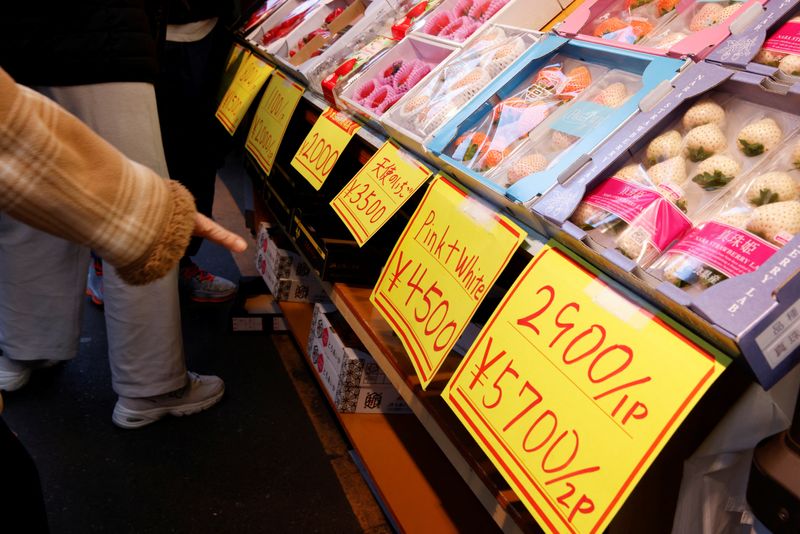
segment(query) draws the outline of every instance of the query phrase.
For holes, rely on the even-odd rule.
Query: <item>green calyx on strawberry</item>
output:
[[[757,206],[761,206],[767,204],[773,203],[779,201],[779,194],[768,189],[762,189],[758,191],[758,197],[752,200],[752,203]]]
[[[745,155],[752,157],[762,154],[765,150],[763,144],[758,142],[750,143],[743,139],[739,139],[739,141],[741,148]]]
[[[718,170],[711,173],[705,173],[699,174],[693,177],[692,181],[697,184],[706,191],[713,191],[727,185],[733,178],[733,176],[729,176]]]

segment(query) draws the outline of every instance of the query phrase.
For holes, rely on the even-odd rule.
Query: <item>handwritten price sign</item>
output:
[[[224,95],[215,115],[220,122],[231,135],[235,132],[260,89],[272,72],[274,68],[246,50],[238,53],[245,54],[231,84]],[[236,60],[236,50],[231,55],[231,61]]]
[[[261,100],[246,141],[245,148],[251,153],[268,176],[271,172],[277,152],[291,117],[304,90],[301,86],[291,81],[281,71],[276,71],[271,80]]]
[[[372,302],[400,337],[424,388],[428,386],[489,290],[526,235],[515,225],[486,206],[471,198],[445,178],[439,176],[431,185],[396,245],[370,298]]]
[[[361,247],[386,223],[426,180],[432,174],[429,169],[389,140],[381,147],[344,188],[331,202],[331,206],[345,224]]]
[[[628,301],[556,248],[545,247],[528,265],[489,320],[447,386],[442,395],[545,530],[552,532],[602,532],[683,419],[724,369],[725,360],[723,365],[653,315]]]
[[[317,190],[321,188],[341,154],[360,127],[358,123],[353,121],[344,114],[328,106],[321,114],[291,162],[292,166]]]

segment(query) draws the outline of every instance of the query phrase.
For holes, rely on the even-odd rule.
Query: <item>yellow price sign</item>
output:
[[[316,190],[320,189],[351,139],[361,126],[345,114],[328,106],[321,114],[292,160],[291,164]]]
[[[395,247],[370,297],[371,301],[401,339],[424,389],[428,386],[499,275],[525,237],[525,232],[487,206],[472,198],[444,177],[439,176],[433,181]]]
[[[231,135],[235,132],[262,86],[275,69],[256,56],[247,51],[236,53],[235,49],[231,56],[233,62],[240,56],[244,55],[230,85],[222,98],[215,115],[220,122]]]
[[[303,87],[287,78],[282,72],[276,70],[259,104],[244,147],[250,152],[268,176],[271,172],[275,158],[292,115],[304,91]]]
[[[717,353],[717,360],[652,313],[630,302],[556,247],[544,247],[520,275],[477,338],[442,394],[447,402],[546,532],[602,533],[674,431],[730,361]]]
[[[389,140],[374,154],[353,178],[331,202],[331,206],[345,224],[360,246],[364,245],[402,206],[425,181],[432,173],[430,169]]]

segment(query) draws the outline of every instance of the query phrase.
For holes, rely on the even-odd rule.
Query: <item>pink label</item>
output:
[[[630,224],[652,203],[663,197],[656,192],[641,185],[633,182],[623,180],[616,177],[611,177],[603,182],[583,199],[586,203],[614,214]]]
[[[633,224],[647,232],[649,239],[659,252],[667,248],[674,240],[679,238],[692,228],[692,222],[676,206],[664,198],[659,198],[644,210]]]
[[[796,22],[790,21],[785,24],[774,33],[765,43],[763,47],[764,49],[776,52],[800,55],[800,22]]]
[[[692,230],[672,248],[670,252],[682,253],[701,261],[730,277],[737,276],[755,271],[761,265],[775,252],[777,248],[763,240],[749,233],[731,226],[712,221]]]

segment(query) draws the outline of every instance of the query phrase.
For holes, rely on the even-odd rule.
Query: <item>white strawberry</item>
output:
[[[722,22],[726,20],[732,16],[741,8],[741,4],[735,2],[728,6],[724,7],[718,18],[717,23]]]
[[[754,62],[765,65],[774,67],[778,67],[781,61],[787,54],[776,52],[769,50],[761,49],[756,55],[753,59]]]
[[[793,235],[800,232],[800,202],[791,199],[791,201],[779,202],[768,204],[755,208],[747,226],[747,230],[779,246],[783,244],[787,235]]]
[[[687,34],[680,32],[670,32],[667,36],[653,44],[652,47],[661,50],[668,50],[680,42],[687,38]]]
[[[783,133],[779,125],[772,118],[765,118],[746,126],[737,134],[737,142],[740,149],[746,156],[750,157],[759,155],[774,148],[781,140]]]
[[[682,121],[683,125],[686,130],[690,130],[698,126],[709,124],[715,124],[721,127],[724,125],[726,116],[724,110],[720,105],[710,99],[705,99],[698,102],[688,109],[684,115]]]
[[[645,184],[648,182],[648,178],[647,174],[641,166],[635,164],[631,164],[624,167],[615,173],[614,176],[620,179]]]
[[[616,248],[623,254],[641,264],[646,263],[658,254],[657,250],[649,241],[651,236],[645,229],[637,225],[631,225],[624,230],[616,240]]]
[[[741,170],[740,164],[728,156],[716,154],[701,162],[697,167],[696,174],[692,180],[705,190],[712,191],[725,186],[739,174]]]
[[[669,182],[681,185],[687,180],[687,175],[686,162],[682,156],[676,156],[653,166],[648,169],[647,172],[653,184],[658,185],[664,183]]]
[[[626,86],[620,82],[616,82],[603,89],[594,99],[594,101],[604,106],[612,108],[619,108],[628,98],[628,91]]]
[[[554,130],[551,136],[551,141],[552,145],[555,150],[560,151],[564,150],[573,144],[574,142],[578,140],[578,137],[573,135],[567,134],[558,130]]]
[[[575,225],[584,230],[591,230],[595,228],[605,219],[611,216],[611,214],[605,210],[598,208],[587,203],[581,202],[577,207],[571,216],[570,219]]]
[[[790,54],[781,59],[778,66],[780,70],[786,74],[794,76],[800,76],[800,56],[792,54]]]
[[[657,190],[666,198],[682,211],[685,213],[687,212],[687,199],[684,190],[678,185],[672,182],[663,182],[657,186]]]
[[[676,156],[680,155],[682,148],[682,136],[677,130],[670,130],[656,137],[649,143],[645,154],[647,165],[651,166]]]
[[[714,220],[721,223],[741,229],[746,229],[749,220],[752,214],[750,210],[745,211],[739,210],[736,210],[715,216]]]
[[[712,123],[695,127],[688,132],[685,138],[685,153],[690,160],[695,162],[703,160],[724,150],[727,146],[727,141],[725,135],[716,124]]]
[[[794,179],[787,173],[780,171],[773,171],[760,175],[753,180],[747,191],[747,200],[752,204],[758,206],[771,203],[794,200],[800,197],[800,189]]]
[[[716,24],[722,20],[722,16],[724,12],[723,8],[719,4],[713,3],[705,3],[701,9],[693,16],[690,22],[689,29],[694,32],[703,30]]]
[[[508,185],[511,185],[523,178],[546,168],[548,164],[547,160],[542,154],[536,153],[523,156],[514,162],[509,168],[507,175],[508,181]]]

